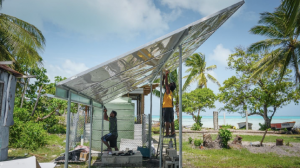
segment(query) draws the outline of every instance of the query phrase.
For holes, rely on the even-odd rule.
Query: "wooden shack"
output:
[[[3,161],[7,159],[8,155],[9,132],[9,127],[13,125],[14,123],[13,118],[14,104],[17,78],[22,76],[23,75],[16,71],[5,65],[0,64],[0,161]]]

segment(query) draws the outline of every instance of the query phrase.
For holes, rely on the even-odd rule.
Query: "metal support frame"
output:
[[[66,137],[66,141],[65,156],[65,162],[64,167],[67,168],[68,168],[69,148],[69,142],[70,126],[70,116],[71,100],[71,92],[72,91],[68,90],[68,100],[67,115],[67,124]]]
[[[182,168],[182,45],[179,45],[179,168]]]
[[[104,121],[104,112],[102,112],[102,126],[101,133],[101,137],[103,137]],[[101,140],[101,159],[102,161],[103,149],[103,143]],[[103,106],[103,111],[104,109],[104,104]]]
[[[90,168],[91,164],[91,156],[92,158],[91,154],[92,155],[91,151],[92,145],[92,121],[93,117],[92,119],[93,113],[93,100],[91,100],[91,106],[88,107],[90,107],[89,112],[90,110],[90,133],[89,142],[90,140],[89,145],[89,168]]]
[[[151,160],[151,145],[152,137],[151,139],[152,135],[152,82],[150,85],[150,108],[149,123],[149,136],[148,140],[149,152],[149,156]]]
[[[162,166],[162,133],[163,135],[162,128],[163,124],[162,105],[162,84],[163,78],[162,80],[163,76],[162,71],[160,73],[160,142],[159,140],[160,145],[159,143],[160,151],[159,166],[161,168]]]

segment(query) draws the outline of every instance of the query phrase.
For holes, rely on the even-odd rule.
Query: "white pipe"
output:
[[[179,168],[182,168],[182,47],[183,46],[179,45]]]

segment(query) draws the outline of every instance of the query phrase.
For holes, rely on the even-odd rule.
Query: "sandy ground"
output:
[[[250,151],[250,152],[255,153],[274,153],[280,156],[296,156],[300,157],[300,143],[291,143],[289,144],[293,146],[285,146],[287,145],[281,146],[276,146],[275,143],[265,143],[264,142],[263,147],[255,147],[250,145],[250,142],[242,142],[243,146],[244,147]]]

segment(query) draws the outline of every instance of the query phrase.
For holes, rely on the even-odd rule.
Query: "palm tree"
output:
[[[193,82],[197,82],[198,88],[203,88],[203,87],[207,88],[207,85],[208,79],[215,83],[220,87],[221,86],[217,79],[207,72],[217,68],[217,66],[216,65],[212,65],[206,68],[205,55],[201,53],[195,53],[185,61],[185,65],[188,67],[191,67],[185,72],[189,72],[189,75],[188,75],[183,78],[187,78],[185,83],[183,87],[183,91],[184,90]]]
[[[38,52],[43,50],[45,43],[45,39],[41,31],[31,24],[12,16],[0,13],[0,52],[1,58],[0,56],[0,61],[15,61],[14,66],[18,69],[16,70],[21,70],[21,66],[33,67],[37,65],[41,64],[42,58]],[[1,9],[3,0],[0,0],[0,7]]]
[[[300,15],[297,15],[297,20],[292,27],[288,27],[287,23],[288,19],[288,14],[287,9],[282,6],[273,13],[266,12],[261,14],[261,18],[259,21],[260,25],[253,27],[250,31],[251,33],[256,34],[263,35],[269,38],[255,43],[251,45],[248,49],[250,53],[263,52],[272,48],[275,49],[272,51],[254,65],[252,69],[253,73],[251,77],[258,77],[265,72],[270,72],[277,68],[280,70],[280,79],[282,79],[288,67],[289,66],[294,68],[295,74],[296,83],[300,81],[299,61],[300,57],[300,44],[298,40],[300,30],[297,24],[300,20]]]
[[[281,6],[279,6],[285,9],[286,9],[287,18],[288,18],[287,22],[287,26],[290,28],[292,28],[293,24],[295,24],[295,23],[297,19],[296,19],[299,12],[300,6],[300,1],[298,0],[283,0]],[[298,26],[299,27],[300,27],[299,23]]]

